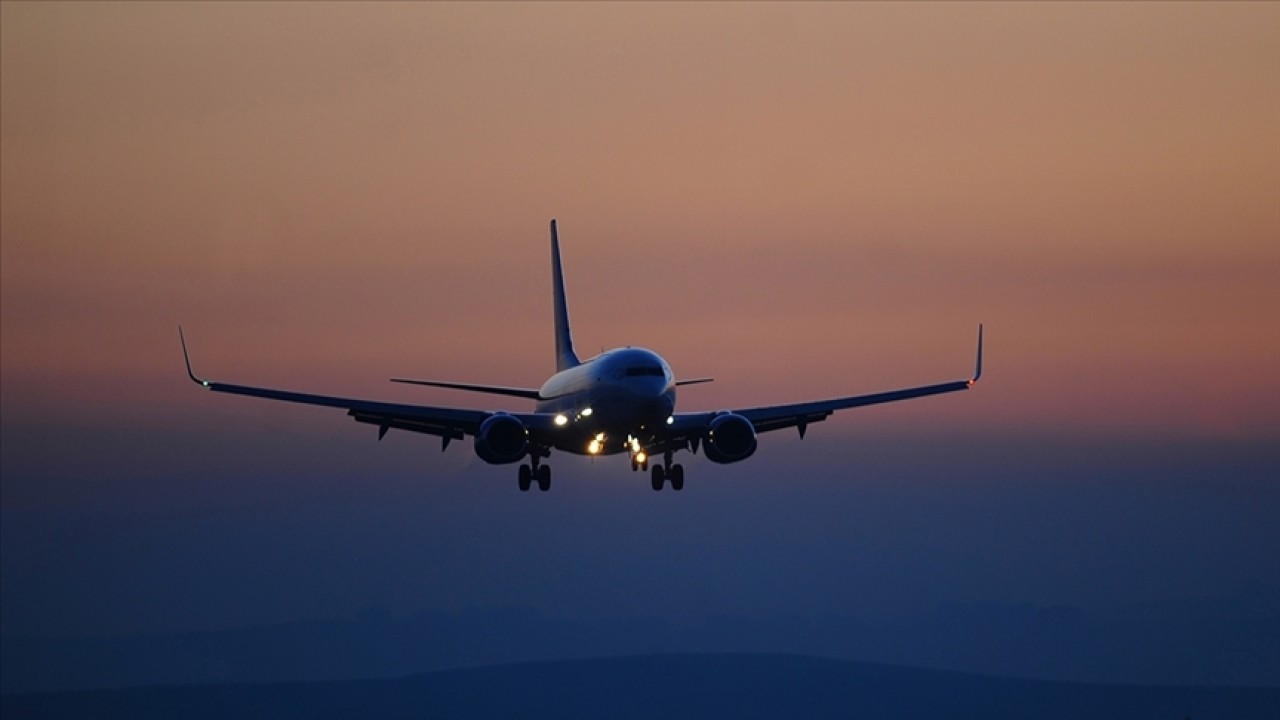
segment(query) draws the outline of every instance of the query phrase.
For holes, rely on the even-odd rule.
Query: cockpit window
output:
[[[664,377],[664,373],[661,367],[657,366],[632,366],[625,369],[625,375],[629,377],[640,376],[651,376]]]

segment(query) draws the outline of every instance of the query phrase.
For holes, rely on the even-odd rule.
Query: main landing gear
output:
[[[544,492],[549,490],[551,482],[550,466],[540,465],[541,454],[530,453],[530,463],[521,465],[518,474],[518,482],[520,490],[526,492],[530,489],[535,479],[540,490]]]
[[[660,491],[665,481],[669,481],[673,490],[678,491],[682,490],[684,485],[684,475],[683,466],[679,464],[672,464],[673,452],[665,452],[662,465],[654,465],[651,469],[651,486],[654,491]]]

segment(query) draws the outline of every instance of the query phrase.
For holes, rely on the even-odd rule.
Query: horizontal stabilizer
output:
[[[712,382],[715,378],[701,378],[678,380],[675,384],[678,386],[691,385]]]
[[[487,385],[470,384],[436,381],[392,378],[392,382],[447,388],[467,391],[526,398],[536,400],[541,399],[537,389]]]

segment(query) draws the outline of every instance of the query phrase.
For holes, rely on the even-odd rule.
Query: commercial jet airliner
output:
[[[706,412],[676,413],[676,387],[711,381],[707,378],[677,380],[669,364],[655,352],[637,347],[614,348],[584,361],[577,357],[571,336],[556,221],[550,221],[556,372],[539,389],[397,378],[391,381],[524,398],[535,402],[534,412],[490,411],[392,403],[295,392],[203,380],[193,373],[182,330],[179,335],[190,380],[212,391],[345,409],[355,421],[377,426],[380,440],[391,428],[442,437],[442,450],[452,441],[473,436],[476,455],[490,464],[520,463],[517,485],[526,492],[535,482],[542,491],[550,489],[550,467],[543,462],[555,450],[587,456],[626,454],[633,471],[649,470],[652,489],[660,491],[667,482],[674,491],[684,488],[684,466],[673,463],[674,454],[685,449],[696,454],[700,445],[708,460],[721,464],[746,460],[757,450],[757,434],[794,426],[802,439],[809,424],[822,421],[838,410],[965,390],[977,383],[982,371],[982,328],[979,324],[976,369],[969,379],[875,393],[792,404]]]

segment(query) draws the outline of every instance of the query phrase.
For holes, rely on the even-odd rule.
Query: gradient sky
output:
[[[964,458],[1028,458],[1022,472],[1062,468],[1075,439],[1115,450],[1113,468],[1144,468],[1124,447],[1186,467],[1248,449],[1240,476],[1255,479],[1275,470],[1280,404],[1280,4],[660,4],[6,4],[0,5],[0,335],[5,533],[4,631],[94,633],[288,619],[287,600],[261,608],[241,598],[162,620],[117,596],[109,613],[64,598],[89,581],[66,562],[107,567],[165,534],[97,544],[88,516],[116,529],[238,512],[236,522],[304,505],[344,526],[380,523],[372,500],[359,521],[332,518],[355,498],[452,506],[463,546],[489,526],[614,512],[628,529],[666,522],[646,485],[617,462],[558,459],[557,514],[529,521],[511,469],[486,467],[461,448],[440,456],[435,439],[393,435],[380,445],[340,413],[199,393],[182,371],[175,326],[184,323],[197,372],[215,379],[368,397],[488,407],[495,399],[388,385],[386,377],[409,376],[536,386],[552,371],[547,220],[559,218],[575,336],[581,353],[628,343],[657,349],[681,375],[718,379],[681,393],[681,410],[801,400],[961,378],[970,371],[976,323],[987,323],[987,377],[976,392],[842,414],[810,431],[810,440],[765,436],[757,459],[725,469],[690,460],[690,488],[710,479],[681,513],[716,512],[736,474],[758,479],[752,501],[769,504],[770,474],[851,472],[870,484],[911,485],[892,469],[934,438],[973,448]],[[365,593],[298,611],[316,617],[364,604],[405,608],[508,603],[558,606],[554,590],[473,576],[474,591]],[[1100,596],[1083,572],[1076,585],[970,581],[962,596],[1116,603],[1137,596],[1123,562]],[[1195,592],[1232,591],[1277,569],[1275,557],[1253,555]],[[1253,515],[1223,554],[1275,538]],[[364,537],[369,556],[401,552],[418,537]],[[630,607],[602,590],[576,607],[616,613]],[[938,579],[923,575],[878,598],[884,608]],[[1272,485],[1236,507],[1280,513]],[[624,587],[672,559],[657,552],[646,569],[617,569]],[[603,542],[611,526],[594,519],[583,535]],[[913,558],[929,566],[953,562],[921,549]],[[512,559],[492,557],[485,573],[502,573]],[[166,606],[183,602],[172,587],[159,592]],[[282,566],[316,550],[303,542]],[[740,602],[746,612],[786,604]],[[84,560],[85,544],[111,557]],[[250,583],[226,569],[226,586]]]

